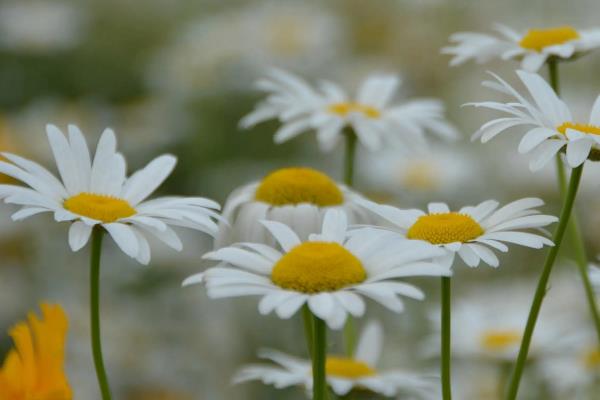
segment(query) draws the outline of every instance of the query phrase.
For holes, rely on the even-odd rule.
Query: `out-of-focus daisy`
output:
[[[456,131],[444,118],[444,108],[440,101],[431,99],[413,100],[400,105],[390,104],[401,81],[397,76],[374,74],[370,76],[360,85],[356,97],[352,99],[339,85],[325,80],[315,89],[299,77],[280,70],[271,70],[266,78],[258,81],[257,86],[268,94],[266,99],[259,103],[254,111],[241,120],[240,125],[247,128],[264,121],[277,118],[282,124],[274,137],[275,143],[281,143],[309,130],[316,131],[319,144],[323,151],[331,151],[344,135],[344,128],[351,128],[362,145],[373,151],[381,149],[387,142],[402,146],[426,145],[424,133],[429,131],[445,139],[453,139],[458,136]]]
[[[377,366],[384,346],[383,342],[384,338],[382,326],[376,322],[370,322],[364,329],[360,336],[356,351],[352,357],[328,355],[326,359],[326,368],[327,382],[337,396],[344,396],[354,390],[359,391],[366,390],[387,397],[392,397],[401,394],[429,394],[435,391],[436,383],[432,377],[403,370],[379,370]],[[304,387],[309,393],[312,389],[313,382],[311,361],[297,358],[274,350],[264,350],[259,352],[259,357],[272,361],[276,365],[251,365],[243,367],[233,378],[234,383],[241,383],[256,380],[272,385],[279,389],[299,385]]]
[[[427,212],[416,209],[399,209],[392,206],[379,204],[369,201],[360,200],[361,205],[389,221],[400,235],[409,239],[426,241],[444,249],[446,254],[443,258],[444,265],[452,265],[456,253],[470,267],[477,267],[481,261],[495,268],[500,264],[498,258],[490,248],[505,252],[509,249],[503,242],[539,249],[545,245],[552,246],[552,241],[542,235],[521,231],[525,229],[538,229],[557,221],[556,217],[542,214],[534,208],[545,204],[540,198],[525,198],[510,203],[498,209],[499,202],[492,200],[485,201],[475,206],[466,206],[454,212],[444,203],[429,203]]]
[[[21,205],[21,209],[12,215],[13,220],[21,220],[40,213],[52,212],[57,222],[67,221],[72,222],[69,232],[69,245],[73,251],[79,250],[88,242],[93,228],[98,225],[108,232],[123,252],[146,265],[150,260],[150,248],[146,235],[152,235],[177,251],[183,247],[177,235],[170,226],[186,227],[216,235],[218,225],[212,220],[219,217],[216,211],[220,206],[213,201],[198,197],[165,197],[144,201],[170,174],[177,162],[173,155],[164,155],[156,158],[145,167],[127,178],[125,159],[116,149],[116,138],[112,130],[106,129],[99,140],[95,155],[92,162],[85,138],[77,126],[69,125],[67,138],[56,126],[47,125],[47,134],[61,178],[61,181],[39,164],[10,153],[2,153],[10,162],[0,161],[0,172],[12,177],[28,186],[0,185],[0,197],[7,203]]]
[[[307,240],[310,233],[319,232],[326,211],[330,209],[344,210],[352,223],[366,223],[369,219],[367,213],[354,202],[361,196],[343,185],[337,183],[321,172],[308,168],[283,168],[269,174],[259,182],[250,183],[235,190],[228,198],[224,206],[223,217],[229,222],[220,224],[219,233],[215,242],[216,247],[238,242],[253,242],[274,244],[272,237],[259,221],[264,219],[282,222],[292,228],[302,240]]]
[[[565,146],[567,162],[573,169],[584,163],[586,159],[595,160],[600,159],[600,96],[596,99],[591,111],[589,122],[584,122],[574,119],[568,107],[557,95],[544,79],[538,75],[522,71],[517,71],[518,76],[526,87],[533,101],[527,99],[502,79],[494,74],[498,82],[484,82],[484,85],[512,97],[511,101],[506,103],[490,101],[470,103],[469,105],[503,112],[508,115],[490,121],[485,124],[474,134],[473,139],[480,139],[484,143],[510,128],[525,126],[529,128],[519,144],[518,149],[520,153],[528,153],[533,151],[533,158],[530,163],[530,170],[535,171],[541,169]]]
[[[464,32],[454,34],[450,36],[450,40],[454,45],[442,49],[442,53],[453,55],[450,66],[459,65],[471,59],[479,63],[483,63],[495,58],[521,60],[521,67],[526,70],[535,72],[550,58],[568,60],[600,47],[600,29],[584,30],[577,30],[570,26],[563,26],[541,29],[531,29],[524,33],[520,33],[504,25],[496,24],[495,29],[498,34],[494,35],[484,33]]]
[[[10,400],[27,400],[31,399],[42,400],[71,400],[73,395],[64,370],[65,344],[68,325],[67,316],[60,306],[41,303],[42,319],[38,318],[34,313],[29,314],[28,321],[19,323],[11,329],[10,334],[16,347],[8,353],[0,371],[0,398]]]
[[[0,47],[27,52],[47,52],[71,48],[82,39],[85,19],[82,10],[70,3],[58,1],[34,1],[11,1],[0,5]]]
[[[220,298],[256,295],[262,297],[259,306],[260,314],[267,314],[273,311],[282,319],[290,318],[306,303],[315,316],[327,322],[331,329],[340,329],[344,324],[348,314],[361,318],[365,311],[365,304],[362,297],[368,297],[395,312],[401,312],[404,307],[401,296],[418,299],[424,298],[423,293],[413,285],[396,281],[397,277],[450,275],[449,269],[428,261],[433,257],[440,256],[443,252],[426,242],[400,240],[389,232],[365,228],[347,233],[347,215],[341,210],[328,210],[324,217],[321,233],[310,235],[308,241],[302,241],[296,233],[285,224],[273,221],[261,221],[278,242],[283,251],[260,243],[241,243],[205,254],[204,259],[219,261],[219,265],[185,280],[184,285],[204,283],[210,298]]]
[[[434,194],[459,195],[465,193],[465,188],[477,180],[474,165],[475,161],[471,155],[458,148],[432,146],[428,151],[422,151],[406,153],[398,149],[390,148],[378,153],[361,153],[359,164],[363,167],[357,172],[363,176],[362,182],[373,192],[380,193],[394,194],[403,197],[427,197]]]
[[[323,5],[315,6],[305,2],[267,1],[245,7],[239,7],[195,20],[183,26],[171,42],[154,57],[148,69],[149,84],[165,91],[183,94],[193,94],[219,83],[219,89],[247,87],[248,80],[267,67],[273,65],[306,69],[313,69],[325,66],[346,49],[348,36],[340,19]],[[221,45],[215,46],[217,40]]]

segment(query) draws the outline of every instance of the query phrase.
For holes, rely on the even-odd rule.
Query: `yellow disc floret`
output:
[[[264,178],[258,187],[255,194],[255,199],[276,206],[293,205],[303,203],[308,203],[323,207],[341,205],[344,200],[343,194],[334,181],[324,174],[318,171],[308,168],[285,168],[276,171]]]
[[[588,351],[584,354],[583,359],[584,365],[588,368],[593,370],[598,369],[600,368],[600,348],[596,349],[593,349]]]
[[[344,357],[328,356],[326,359],[326,375],[350,379],[356,379],[376,375],[376,371],[365,362]]]
[[[337,243],[323,242],[305,242],[295,247],[281,258],[272,269],[271,281],[282,288],[306,293],[314,293],[335,291],[345,287],[363,282],[366,278],[366,272],[361,262],[353,254]]]
[[[595,125],[585,124],[570,122],[565,122],[556,128],[561,134],[566,135],[567,129],[575,130],[582,133],[596,135],[600,135],[600,127]]]
[[[569,26],[561,26],[561,27],[542,29],[530,29],[518,44],[523,48],[541,52],[546,47],[563,44],[570,41],[575,40],[580,38],[579,33],[573,28]]]
[[[342,102],[331,104],[328,108],[328,112],[342,116],[346,116],[351,113],[361,113],[366,117],[375,119],[381,117],[381,112],[376,108],[372,106],[367,105],[353,102]]]
[[[406,235],[410,239],[424,240],[434,244],[444,244],[456,242],[467,242],[476,238],[484,233],[483,229],[471,216],[455,212],[443,213],[425,215],[418,218],[416,222],[410,227]]]
[[[129,217],[136,214],[136,210],[125,200],[107,195],[102,195],[90,193],[81,193],[65,200],[63,206],[68,210],[76,214],[94,219],[106,223],[114,222],[120,219]]]
[[[521,342],[522,335],[519,331],[515,330],[491,330],[484,333],[481,338],[481,344],[485,349],[494,351],[503,350],[510,346],[517,345]]]

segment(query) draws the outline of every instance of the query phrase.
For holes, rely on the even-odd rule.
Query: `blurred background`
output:
[[[399,73],[404,80],[398,98],[437,97],[446,102],[448,117],[464,135],[456,144],[433,141],[429,153],[359,154],[356,188],[373,198],[405,207],[424,207],[428,201],[445,201],[456,207],[493,198],[505,202],[533,195],[547,200],[546,213],[558,213],[557,192],[552,167],[533,175],[527,168],[528,157],[516,154],[517,135],[503,135],[488,144],[471,143],[469,137],[490,115],[461,106],[464,102],[498,98],[479,85],[490,69],[515,84],[514,62],[448,67],[449,58],[439,54],[451,33],[467,30],[489,31],[495,21],[520,29],[569,24],[579,28],[598,27],[598,0],[502,1],[431,0],[225,1],[180,0],[1,0],[0,5],[0,148],[54,166],[44,130],[45,123],[79,125],[92,143],[106,126],[114,127],[131,172],[162,152],[177,154],[179,165],[160,190],[173,194],[206,196],[223,203],[230,191],[281,166],[302,165],[320,169],[341,180],[341,149],[327,157],[319,153],[314,135],[305,135],[279,146],[271,141],[277,123],[267,123],[245,132],[236,126],[261,96],[252,85],[270,66],[285,68],[314,82],[322,78],[332,79],[353,90],[369,72]],[[185,234],[182,253],[154,245],[151,266],[142,267],[122,254],[110,240],[106,242],[102,271],[102,312],[105,359],[117,400],[301,399],[302,389],[278,391],[257,383],[231,387],[230,378],[240,365],[257,361],[255,351],[267,346],[305,357],[301,321],[259,316],[253,300],[209,300],[200,287],[180,289],[182,278],[206,268],[199,257],[213,245],[205,234]],[[74,254],[68,248],[66,226],[54,223],[49,215],[14,224],[9,218],[13,207],[2,205],[0,215],[0,355],[12,345],[6,331],[42,300],[62,303],[71,318],[67,367],[76,399],[98,399],[88,337],[88,248]],[[559,352],[559,346],[541,347],[526,381],[523,399],[550,399],[593,399],[600,362],[583,357],[581,346],[592,331],[575,267],[565,260],[557,267],[545,312],[550,329],[567,328],[566,334],[582,334],[570,344],[577,350]],[[467,302],[485,316],[526,313],[545,252],[513,247],[509,255],[501,255],[501,269],[457,267],[454,292],[457,306]],[[369,315],[385,319],[387,349],[383,365],[427,373],[436,373],[435,341],[423,340],[436,331],[431,319],[438,301],[438,281],[418,280],[429,296],[425,303],[411,302],[405,314],[395,317],[371,303]],[[497,400],[507,362],[492,353],[456,350],[455,372],[457,399]],[[600,89],[600,53],[561,66],[563,94],[576,114],[586,117]],[[600,165],[587,165],[578,206],[592,260],[600,249]],[[462,336],[469,325],[456,322],[455,335]],[[333,334],[332,351],[339,349],[341,338]],[[572,371],[569,382],[564,371]]]

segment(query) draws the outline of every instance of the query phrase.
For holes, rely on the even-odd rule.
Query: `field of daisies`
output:
[[[0,400],[518,400],[600,400],[600,29],[597,0],[484,1],[438,0],[144,0],[3,0],[0,9]]]

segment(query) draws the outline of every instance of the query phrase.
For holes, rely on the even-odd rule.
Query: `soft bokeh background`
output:
[[[593,0],[554,1],[378,0],[287,1],[115,0],[3,0],[0,4],[0,147],[53,165],[44,132],[45,123],[77,123],[94,143],[105,126],[114,127],[132,171],[160,153],[171,152],[179,157],[178,167],[160,191],[186,195],[202,195],[223,202],[231,190],[280,166],[305,165],[323,169],[336,178],[341,178],[341,148],[329,158],[319,153],[313,135],[306,135],[280,146],[271,142],[276,123],[267,123],[249,131],[240,131],[236,125],[260,97],[251,84],[270,66],[284,67],[313,81],[327,77],[353,89],[367,73],[382,71],[402,74],[401,97],[439,97],[446,103],[449,117],[464,135],[458,143],[433,143],[430,154],[359,154],[357,188],[376,199],[408,207],[423,207],[428,201],[443,200],[457,207],[493,198],[504,202],[527,196],[541,196],[548,204],[544,211],[557,213],[557,198],[552,167],[533,175],[527,168],[527,158],[516,154],[516,136],[503,136],[484,146],[467,140],[487,115],[459,106],[467,101],[488,99],[491,94],[479,85],[489,68],[515,83],[514,64],[497,62],[484,66],[471,64],[451,69],[439,51],[451,33],[463,30],[488,30],[494,21],[519,29],[567,24],[582,28],[598,26],[599,1]],[[182,254],[156,245],[150,267],[141,267],[106,241],[102,275],[102,309],[105,358],[117,400],[260,399],[303,398],[302,390],[276,391],[256,383],[233,387],[228,381],[239,365],[255,361],[255,350],[267,346],[305,356],[301,322],[259,316],[253,299],[209,301],[200,287],[180,289],[181,279],[206,267],[199,258],[212,244],[207,236],[186,233]],[[68,355],[69,376],[78,399],[98,399],[88,339],[88,248],[74,254],[68,249],[66,228],[46,216],[19,223],[10,221],[11,206],[0,207],[0,332],[5,331],[42,300],[62,303],[71,318]],[[527,310],[544,251],[517,249],[502,257],[501,269],[458,267],[454,290],[456,302],[469,301],[491,316],[510,298],[522,312]],[[429,317],[437,302],[438,282],[420,280],[429,297],[425,303],[412,302],[405,314],[396,317],[371,304],[369,314],[385,320],[387,338],[384,364],[430,373],[438,368],[427,336],[433,332]],[[496,399],[505,367],[502,362],[476,357],[458,357],[455,369],[457,399]],[[574,266],[562,261],[557,268],[546,309],[554,317],[568,316],[570,332],[591,332],[585,321],[587,315]],[[578,113],[585,116],[600,89],[600,53],[561,67],[564,94]],[[600,250],[600,166],[588,165],[578,205],[590,256]],[[565,389],[541,368],[528,375],[523,398],[544,399],[576,398],[570,387]],[[592,386],[579,387],[581,399],[593,398]],[[3,332],[0,343],[3,354],[12,343]],[[340,336],[333,334],[332,351],[340,347]]]

